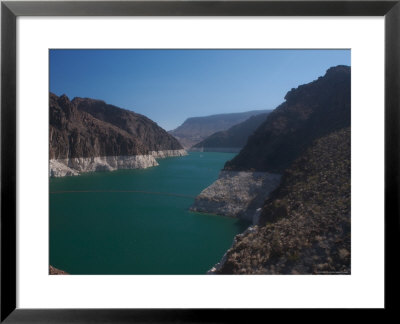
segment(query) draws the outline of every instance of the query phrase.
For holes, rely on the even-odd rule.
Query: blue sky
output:
[[[108,103],[146,115],[167,130],[176,129],[187,117],[204,116],[213,114],[237,112],[259,109],[273,109],[284,101],[284,96],[290,89],[312,81],[323,75],[329,67],[342,64],[350,66],[350,50],[50,50],[50,91],[58,95],[65,94],[71,99],[75,97],[86,97],[104,100]]]

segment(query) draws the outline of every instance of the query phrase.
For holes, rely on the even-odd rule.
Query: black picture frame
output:
[[[271,1],[100,1],[83,2],[69,1],[2,1],[1,6],[1,314],[0,321],[8,323],[86,323],[177,322],[236,322],[242,315],[254,318],[264,310],[217,309],[213,310],[163,309],[16,309],[16,303],[16,142],[16,18],[20,16],[385,16],[385,22],[385,310],[396,308],[395,300],[389,297],[397,295],[398,277],[390,256],[398,255],[399,231],[399,173],[400,73],[400,0],[388,1]]]

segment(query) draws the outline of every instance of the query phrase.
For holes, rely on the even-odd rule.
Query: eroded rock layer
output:
[[[119,169],[141,169],[156,166],[158,165],[157,158],[163,158],[177,156],[183,156],[187,154],[185,150],[170,150],[166,151],[156,151],[148,152],[151,154],[145,155],[119,156],[91,157],[83,158],[56,159],[50,160],[50,177],[60,177],[80,174],[85,172],[104,171],[113,171]]]
[[[202,191],[196,198],[194,203],[191,207],[192,211],[208,213],[227,216],[236,217],[253,222],[257,222],[259,214],[257,211],[263,204],[269,193],[279,185],[281,175],[264,172],[247,172],[221,171],[218,179],[211,185]]]

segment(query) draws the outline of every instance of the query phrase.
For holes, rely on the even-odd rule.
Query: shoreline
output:
[[[159,165],[156,159],[170,157],[184,156],[188,154],[186,150],[182,149],[178,150],[170,150],[152,151],[145,155],[119,156],[82,157],[61,159],[50,159],[49,164],[49,177],[55,177],[76,176],[82,173],[102,171],[112,171],[120,169],[143,169]]]
[[[280,185],[281,175],[272,173],[264,172],[232,171],[221,170],[217,180],[203,190],[195,199],[195,200],[189,211],[200,213],[233,218],[243,221],[249,222],[249,226],[241,233],[234,236],[231,246],[227,249],[218,262],[209,269],[205,274],[216,274],[224,265],[227,259],[228,252],[233,248],[240,238],[251,232],[255,231],[258,226],[261,210],[265,201],[274,190]]]

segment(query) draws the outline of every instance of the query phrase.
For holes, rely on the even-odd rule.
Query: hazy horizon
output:
[[[58,95],[66,94],[69,98],[84,97],[103,100],[107,103],[145,115],[167,130],[174,129],[183,123],[187,118],[255,110],[274,109],[284,101],[284,97],[290,89],[312,81],[325,74],[328,68],[339,65],[351,65],[350,50],[181,50],[144,50],[140,49],[124,50],[61,50],[53,49],[49,51],[50,65],[50,91]]]

